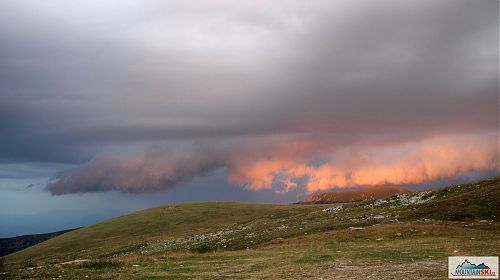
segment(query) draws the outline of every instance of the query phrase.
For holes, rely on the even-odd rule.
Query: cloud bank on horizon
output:
[[[498,1],[443,0],[379,1],[271,1],[200,1],[195,4],[187,1],[85,1],[77,5],[62,1],[21,1],[2,1],[0,10],[0,161],[16,163],[45,162],[78,164],[76,168],[56,173],[46,188],[53,194],[81,193],[115,190],[134,193],[163,191],[224,167],[228,182],[254,190],[271,189],[281,193],[298,187],[309,193],[334,188],[388,184],[414,184],[456,177],[470,172],[499,171],[499,88]]]

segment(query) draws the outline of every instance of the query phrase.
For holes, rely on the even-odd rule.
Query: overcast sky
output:
[[[498,0],[290,1],[53,1],[4,0],[0,5],[0,194],[6,202],[1,212],[21,215],[19,203],[26,202],[28,211],[55,212],[77,205],[81,211],[109,206],[109,201],[115,202],[119,211],[129,211],[165,202],[208,199],[288,202],[302,195],[333,189],[390,184],[413,186],[473,177],[479,174],[498,174],[499,168],[499,4]],[[12,232],[0,229],[0,235]]]

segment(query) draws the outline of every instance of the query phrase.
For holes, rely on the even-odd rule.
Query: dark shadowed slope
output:
[[[301,202],[298,203],[302,204],[324,204],[339,203],[360,201],[376,199],[382,199],[398,194],[411,192],[409,190],[401,187],[392,187],[380,186],[378,187],[372,187],[360,190],[349,191],[343,192],[331,192],[323,193],[316,195],[312,196]]]

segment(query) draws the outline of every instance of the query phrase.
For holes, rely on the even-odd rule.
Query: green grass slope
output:
[[[305,206],[273,205],[225,202],[204,202],[200,203],[189,203],[168,205],[144,210],[109,220],[98,224],[65,234],[9,256],[9,259],[18,261],[30,257],[35,260],[56,261],[66,258],[81,258],[106,256],[135,250],[141,246],[153,240],[177,238],[183,236],[215,231],[222,227],[254,220],[257,217],[264,219],[276,217],[283,217],[298,213],[306,213],[313,208]]]
[[[498,255],[500,220],[500,177],[436,190],[396,195],[386,199],[331,205],[275,205],[215,202],[177,204],[148,209],[65,234],[6,257],[0,277],[34,279],[68,278],[67,279],[212,279],[228,278],[243,279],[314,278],[333,279],[347,273],[354,279],[378,278],[435,279],[446,278],[446,260],[449,255]]]

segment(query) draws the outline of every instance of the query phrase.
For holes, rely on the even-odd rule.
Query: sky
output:
[[[6,0],[0,2],[0,236],[50,231],[91,224],[104,219],[165,203],[210,200],[230,200],[288,204],[318,192],[385,185],[399,185],[417,189],[499,175],[499,2],[495,0],[405,0],[231,1],[227,0],[195,1],[126,0],[118,1]]]

